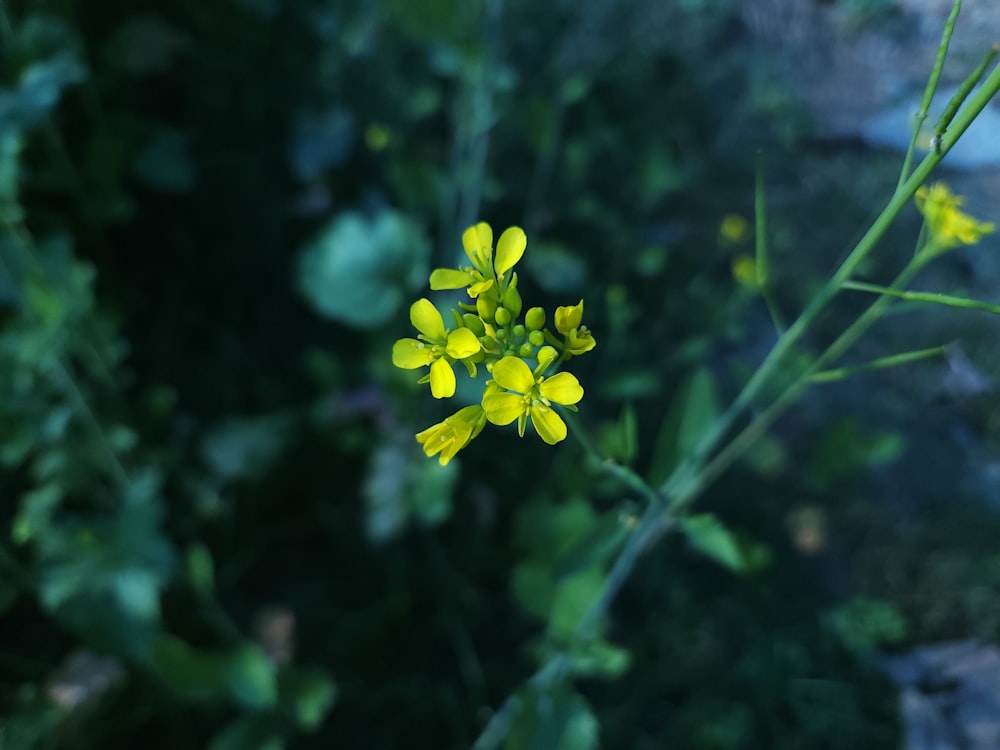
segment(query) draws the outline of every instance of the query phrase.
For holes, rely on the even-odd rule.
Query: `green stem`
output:
[[[912,158],[923,124],[927,117],[930,106],[937,88],[949,47],[955,24],[961,8],[961,0],[955,0],[952,10],[947,20],[937,52],[936,59],[925,89],[920,109],[916,116],[913,132],[900,173],[897,190],[902,187],[912,162]]]
[[[696,466],[702,465],[716,448],[736,421],[753,402],[777,371],[785,357],[808,330],[819,315],[868,256],[914,194],[1000,88],[1000,66],[997,66],[983,84],[969,99],[967,104],[956,116],[953,127],[942,137],[941,152],[930,152],[915,169],[910,177],[894,192],[885,208],[848,256],[814,297],[800,315],[779,338],[772,349],[726,411],[707,432],[694,453],[693,460]]]
[[[882,295],[876,300],[774,401],[761,412],[720,451],[712,460],[705,464],[694,479],[683,487],[674,498],[668,510],[675,514],[684,509],[764,435],[771,425],[790,408],[810,385],[812,377],[834,362],[847,351],[872,324],[882,316],[892,301],[891,295]],[[914,257],[888,288],[896,289],[908,283],[924,265],[921,259]]]
[[[808,379],[811,384],[818,384],[842,381],[854,375],[874,370],[898,366],[929,358],[941,356],[947,352],[948,346],[937,346],[929,348],[901,353],[879,358],[860,365],[821,371],[814,374]]]
[[[904,290],[895,290],[877,285],[860,282],[848,281],[843,285],[843,289],[890,295],[904,300],[918,302],[937,304],[959,308],[983,311],[995,314],[1000,314],[1000,305],[996,304],[938,293],[919,292]]]

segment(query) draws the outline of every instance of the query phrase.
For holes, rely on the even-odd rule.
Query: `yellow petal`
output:
[[[528,366],[519,357],[507,356],[495,363],[492,372],[493,379],[503,388],[521,393],[528,393],[535,384],[534,376]]]
[[[442,358],[436,360],[431,364],[430,373],[430,385],[433,398],[449,398],[454,395],[456,387],[456,380],[454,372],[449,362]]]
[[[402,369],[415,369],[426,365],[430,363],[432,355],[430,346],[416,339],[404,338],[394,343],[392,354],[393,365]]]
[[[523,414],[525,409],[524,398],[516,394],[508,393],[495,393],[484,396],[482,406],[489,421],[498,425],[507,425],[517,419]]]
[[[410,309],[410,316],[411,322],[415,328],[430,339],[436,341],[443,341],[447,336],[442,317],[438,310],[428,299],[422,298],[413,303]]]
[[[552,409],[541,404],[536,404],[531,407],[530,411],[532,424],[542,440],[548,444],[553,445],[565,439],[567,435],[567,427],[559,415]]]
[[[555,324],[557,329],[561,334],[566,335],[573,329],[579,327],[582,321],[583,309],[583,299],[577,305],[557,307],[555,314]]]
[[[489,225],[484,222],[480,223],[465,230],[462,236],[463,246],[467,255],[475,266],[480,270],[484,269],[492,255],[492,231]]]
[[[470,356],[481,350],[481,344],[479,340],[471,330],[467,328],[459,328],[448,335],[447,346],[446,350],[448,355],[456,359],[461,359]]]
[[[584,391],[575,376],[567,372],[562,372],[541,381],[539,391],[542,396],[555,403],[566,405],[576,404],[582,399]]]
[[[470,297],[475,298],[479,296],[482,292],[486,291],[492,287],[494,282],[492,278],[481,282],[474,283],[469,286],[468,293]]]
[[[521,258],[526,248],[527,239],[523,230],[518,227],[510,227],[503,232],[498,241],[495,262],[495,269],[498,276],[502,277],[505,272],[513,267]]]
[[[468,273],[454,269],[436,269],[431,273],[429,281],[431,290],[435,290],[458,289],[467,286],[471,280]]]

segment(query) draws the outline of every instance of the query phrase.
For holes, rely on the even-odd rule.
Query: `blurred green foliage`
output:
[[[722,217],[751,210],[754,148],[770,147],[774,181],[791,183],[803,120],[756,63],[732,2],[599,1],[541,6],[519,0],[399,0],[88,3],[5,2],[0,20],[0,474],[5,531],[0,550],[0,748],[207,747],[217,750],[293,747],[470,747],[491,717],[507,717],[504,748],[854,748],[891,746],[896,733],[892,690],[849,657],[853,650],[958,632],[976,622],[996,638],[998,562],[958,549],[940,566],[921,557],[926,529],[864,555],[854,570],[843,548],[888,520],[865,515],[862,476],[902,461],[910,444],[891,432],[813,412],[769,438],[688,524],[686,542],[669,541],[648,557],[608,623],[583,636],[575,626],[606,583],[608,566],[634,520],[630,502],[572,446],[545,452],[509,436],[484,437],[446,468],[425,459],[412,434],[443,416],[389,360],[390,343],[406,330],[405,308],[433,267],[454,265],[462,228],[479,219],[524,226],[530,238],[523,283],[546,306],[585,299],[601,353],[584,366],[586,418],[606,453],[643,471],[679,460],[770,341],[767,315],[729,270],[748,242],[719,238]],[[775,285],[782,305],[800,307],[814,277],[868,211],[863,197],[835,177],[803,200],[802,221],[774,214]],[[567,661],[544,681],[524,679],[557,654]],[[883,587],[867,570],[899,566]]]

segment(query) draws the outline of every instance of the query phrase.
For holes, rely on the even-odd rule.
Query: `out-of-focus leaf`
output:
[[[270,713],[264,714],[248,714],[235,720],[213,738],[209,746],[209,750],[283,750],[285,745],[280,718]]]
[[[193,46],[192,40],[161,16],[150,14],[143,14],[130,18],[115,31],[108,46],[107,56],[110,63],[125,72],[138,76],[163,72],[168,69],[177,55]]]
[[[719,403],[714,378],[709,370],[700,368],[678,387],[655,444],[650,472],[650,483],[654,486],[661,485],[682,460],[691,455],[702,437],[719,415]]]
[[[450,517],[455,486],[459,475],[458,462],[454,460],[445,466],[427,459],[417,448],[411,433],[407,432],[387,439],[374,450],[363,487],[366,506],[368,535],[373,541],[382,542],[393,538],[411,522],[433,527]]]
[[[628,651],[598,638],[582,642],[574,642],[567,654],[572,674],[578,677],[582,677],[614,679],[622,675],[629,667],[631,663],[631,656]]]
[[[582,569],[607,560],[619,549],[629,532],[629,525],[618,512],[613,511],[604,514],[583,537],[578,540],[556,561],[553,572],[557,579],[570,576]]]
[[[233,418],[213,429],[203,440],[201,448],[202,456],[216,475],[223,480],[250,479],[260,476],[269,469],[273,462],[281,453],[290,437],[292,426],[289,418],[281,413],[247,418]]]
[[[304,730],[311,731],[318,728],[336,699],[337,691],[336,685],[329,675],[318,669],[294,669],[281,674],[279,682],[280,694],[280,702],[294,717],[298,726]]]
[[[561,294],[575,292],[583,285],[587,275],[587,267],[581,255],[570,251],[562,245],[544,242],[532,246],[524,258],[528,270],[537,284],[548,292]]]
[[[148,474],[134,478],[124,504],[115,514],[94,519],[69,521],[49,527],[35,538],[38,561],[40,599],[45,607],[71,628],[89,637],[96,645],[113,653],[133,654],[144,650],[158,627],[159,617],[159,595],[171,576],[175,552],[160,530],[162,508],[156,497],[159,479]]]
[[[338,165],[350,155],[355,139],[355,126],[353,114],[343,109],[337,108],[325,113],[302,116],[297,122],[291,142],[290,158],[294,172],[303,181],[311,181],[318,178],[329,169]]]
[[[718,563],[737,573],[748,573],[766,566],[770,560],[770,554],[766,547],[744,540],[725,527],[713,514],[702,514],[683,518],[680,527],[692,544],[703,553]]]
[[[205,700],[229,698],[244,706],[257,709],[275,706],[277,699],[277,683],[273,667],[258,647],[248,644],[229,651],[197,650],[177,637],[167,634],[159,634],[155,640],[147,656],[147,665],[165,685],[182,699]]]
[[[17,89],[0,89],[0,133],[15,128],[31,128],[40,123],[56,106],[65,88],[86,79],[86,70],[74,53],[66,51],[47,59],[32,63],[22,74]]]
[[[197,177],[196,169],[191,156],[187,139],[180,133],[170,130],[161,130],[140,151],[136,157],[133,167],[135,174],[150,187],[169,192],[184,192],[194,187]]]
[[[195,544],[188,548],[186,555],[186,569],[188,581],[194,590],[205,597],[212,596],[214,590],[214,564],[210,550],[204,544]]]
[[[370,218],[354,212],[347,212],[334,218],[314,241],[303,249],[299,266],[299,285],[305,297],[319,314],[357,328],[367,329],[382,325],[395,317],[412,291],[425,285],[428,273],[429,245],[420,228],[408,218],[391,210],[384,210]]]
[[[586,701],[568,685],[561,684],[551,687],[527,686],[516,693],[518,708],[504,746],[504,750],[593,750],[598,747],[598,724]]]
[[[836,608],[827,614],[825,619],[828,626],[839,636],[846,646],[857,651],[865,652],[880,647],[891,646],[899,643],[907,637],[908,625],[904,616],[894,604],[883,600],[865,597],[857,597]]]

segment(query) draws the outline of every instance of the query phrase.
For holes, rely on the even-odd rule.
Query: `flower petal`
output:
[[[582,399],[584,391],[576,377],[569,372],[560,372],[547,379],[543,379],[539,385],[539,394],[553,402],[564,405],[576,404]]]
[[[456,378],[451,365],[446,359],[440,358],[433,362],[430,369],[430,385],[433,398],[449,398],[454,395],[456,387]]]
[[[495,269],[498,276],[502,277],[505,272],[510,269],[521,259],[526,248],[527,239],[523,230],[518,227],[510,227],[503,232],[498,241],[495,262]]]
[[[480,351],[481,347],[481,343],[474,333],[469,328],[459,328],[449,333],[447,341],[447,354],[456,359],[461,359],[472,355]]]
[[[482,406],[489,421],[498,425],[507,425],[520,417],[525,412],[525,402],[522,396],[510,393],[495,393],[484,396]]]
[[[555,314],[555,325],[558,332],[564,335],[568,334],[573,329],[579,327],[582,321],[583,309],[583,299],[576,306],[565,306],[557,307]]]
[[[455,269],[436,269],[431,273],[429,281],[431,290],[435,290],[458,289],[467,286],[471,281],[470,275],[466,272]]]
[[[489,264],[489,260],[492,256],[492,230],[488,223],[482,222],[465,230],[462,236],[463,246],[467,255],[478,270],[484,271]]]
[[[551,408],[538,403],[531,407],[530,412],[533,427],[546,444],[553,445],[565,439],[567,435],[567,428],[561,417]]]
[[[441,314],[427,298],[422,298],[413,303],[410,309],[410,316],[411,322],[415,328],[430,339],[437,341],[446,340],[447,334]]]
[[[431,363],[432,353],[430,346],[416,339],[410,338],[404,338],[395,342],[392,353],[392,359],[394,366],[404,369],[415,369]]]
[[[535,384],[535,379],[528,365],[518,357],[507,356],[495,363],[492,372],[493,379],[505,389],[522,393],[528,393]]]

